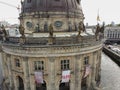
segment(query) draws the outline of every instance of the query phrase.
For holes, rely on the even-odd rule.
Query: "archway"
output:
[[[81,82],[81,90],[87,90],[87,77],[85,78],[83,78]]]
[[[70,81],[66,83],[64,83],[60,81],[59,90],[70,90]]]
[[[20,76],[16,77],[18,78],[18,90],[24,90],[24,85],[23,80]]]
[[[46,82],[44,80],[44,83],[40,84],[37,84],[36,82],[36,90],[47,90]]]

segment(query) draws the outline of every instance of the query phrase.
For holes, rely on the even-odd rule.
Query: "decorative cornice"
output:
[[[92,46],[82,47],[78,45],[79,46],[73,46],[59,47],[61,46],[57,47],[59,46],[55,47],[48,47],[44,48],[46,47],[36,48],[34,48],[30,47],[32,48],[27,48],[23,49],[19,47],[10,47],[4,46],[2,47],[3,51],[4,52],[8,54],[16,55],[24,57],[49,57],[64,56],[70,56],[83,54],[98,51],[96,50],[101,50],[102,46],[102,44],[98,45],[96,45]]]

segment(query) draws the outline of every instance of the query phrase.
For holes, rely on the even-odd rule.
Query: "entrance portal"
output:
[[[18,86],[19,85],[18,89],[20,90],[24,90],[24,85],[23,80],[19,75],[18,78],[18,84],[19,82]]]
[[[36,90],[47,90],[46,84],[45,80],[43,84],[36,84]]]
[[[64,83],[60,81],[59,90],[70,90],[70,82],[66,83]]]
[[[87,90],[87,78],[83,78],[81,84],[81,90]]]

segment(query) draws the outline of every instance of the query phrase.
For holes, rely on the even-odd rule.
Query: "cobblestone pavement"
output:
[[[104,54],[102,54],[102,58],[101,69],[101,80],[102,90],[120,90],[120,67],[115,63],[107,56]]]

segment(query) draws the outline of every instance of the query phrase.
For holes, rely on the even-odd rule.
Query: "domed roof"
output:
[[[80,0],[24,0],[22,3],[22,12],[75,12],[76,10],[80,10],[80,5],[79,7],[80,3]]]

